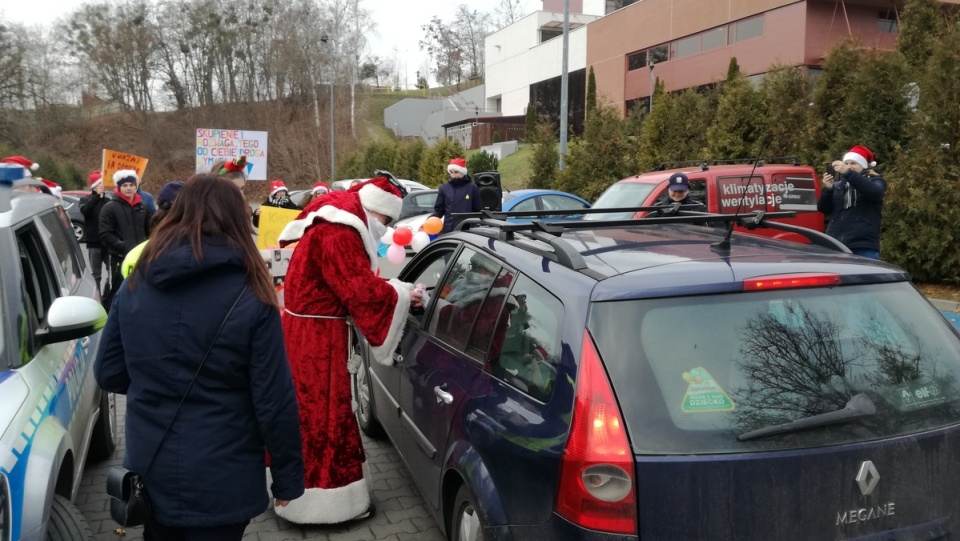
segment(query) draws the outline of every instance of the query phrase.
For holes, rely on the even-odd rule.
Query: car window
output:
[[[589,208],[589,206],[573,198],[559,195],[544,195],[540,197],[543,210],[577,210],[587,208]]]
[[[500,271],[500,265],[492,259],[471,249],[465,248],[454,263],[440,287],[440,291],[431,315],[430,330],[441,340],[455,347],[461,348],[465,347],[482,302],[493,285]]]
[[[507,303],[509,288],[514,281],[515,275],[513,271],[503,268],[497,276],[492,287],[481,305],[473,327],[467,347],[467,353],[478,360],[486,357],[495,358],[500,355],[509,320],[509,311],[516,307],[516,303]]]
[[[608,188],[597,200],[593,205],[593,209],[634,207],[643,205],[652,191],[656,188],[657,184],[640,182],[617,182]],[[635,212],[623,212],[621,213],[592,213],[585,216],[584,220],[623,220],[633,218]]]
[[[452,245],[448,248],[439,249],[431,253],[428,259],[416,262],[416,266],[406,278],[411,283],[425,285],[423,302],[424,308],[429,308],[432,298],[436,295],[437,285],[446,271],[447,265],[456,247]],[[425,309],[418,310],[414,309],[410,311],[414,318],[421,323],[424,316]]]
[[[549,399],[553,390],[560,357],[560,335],[564,311],[562,302],[525,276],[520,275],[511,293],[506,313],[509,317],[501,350],[496,357],[491,349],[490,366],[494,375],[538,399],[545,401]]]
[[[84,261],[71,229],[65,229],[70,225],[64,225],[65,216],[60,213],[46,213],[39,218],[44,227],[42,231],[47,238],[49,243],[54,249],[57,260],[58,273],[64,280],[62,284],[65,289],[62,294],[67,294],[72,291],[81,278],[84,266]]]
[[[537,205],[535,197],[530,197],[514,205],[510,210],[512,212],[528,212],[537,210]]]
[[[34,225],[30,225],[17,232],[18,252],[23,280],[24,299],[30,304],[28,308],[32,313],[32,317],[18,323],[26,330],[30,323],[29,319],[34,320],[38,326],[45,322],[47,311],[59,292],[59,286],[54,276],[54,271],[38,231]]]
[[[437,197],[437,193],[431,193],[427,194],[419,195],[413,197],[414,205],[416,208],[426,210],[432,210],[434,206]]]
[[[948,322],[907,283],[785,290],[598,303],[593,306],[588,325],[621,405],[636,453],[673,454],[733,452],[761,449],[791,449],[853,443],[918,433],[956,423],[960,418],[960,347]],[[839,410],[856,394],[864,394],[876,405],[877,415],[859,420],[743,442],[737,441],[738,434]]]

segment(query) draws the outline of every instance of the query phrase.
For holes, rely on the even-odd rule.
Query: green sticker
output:
[[[681,406],[682,411],[688,413],[715,412],[726,412],[734,410],[735,406],[733,402],[724,390],[720,387],[709,373],[703,367],[698,367],[682,374],[683,379],[689,384]]]

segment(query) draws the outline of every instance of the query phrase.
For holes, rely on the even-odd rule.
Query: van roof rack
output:
[[[559,237],[566,231],[655,226],[659,224],[674,223],[684,224],[725,223],[729,226],[737,225],[750,230],[763,227],[799,234],[809,240],[811,244],[843,253],[851,253],[847,247],[835,239],[821,232],[807,228],[775,221],[778,218],[788,218],[796,216],[795,211],[780,211],[776,212],[754,211],[749,213],[723,214],[695,211],[690,208],[703,208],[699,205],[684,205],[674,203],[667,206],[647,206],[606,209],[589,209],[519,212],[511,212],[484,210],[476,213],[456,213],[452,215],[465,218],[455,230],[469,230],[476,234],[510,243],[517,241],[517,234],[546,243],[554,249],[553,254],[543,253],[565,267],[582,272],[587,272],[587,264],[577,249]],[[645,211],[651,213],[642,218],[621,220],[575,221],[551,221],[534,219],[567,216],[575,216],[587,213],[613,213],[626,211]],[[528,222],[508,222],[508,218],[535,218]]]
[[[710,165],[728,165],[735,164],[752,165],[755,163],[758,168],[769,163],[786,163],[795,166],[802,165],[798,156],[770,156],[757,159],[752,158],[703,159],[679,161],[663,162],[657,165],[654,171],[663,171],[669,169],[697,166],[703,171],[708,170]]]

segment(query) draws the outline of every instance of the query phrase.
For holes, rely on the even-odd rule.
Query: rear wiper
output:
[[[854,419],[873,415],[877,412],[875,405],[867,395],[861,393],[850,398],[843,409],[812,416],[781,424],[762,428],[744,433],[738,436],[738,441],[746,441],[763,437],[791,432],[843,422]]]

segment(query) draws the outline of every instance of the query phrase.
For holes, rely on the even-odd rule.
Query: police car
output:
[[[86,461],[111,457],[115,447],[116,414],[111,395],[101,392],[93,376],[93,362],[106,315],[67,216],[55,197],[14,189],[37,181],[23,178],[25,170],[14,166],[0,168],[0,279],[0,487],[0,540],[93,539],[91,530],[74,503]]]

